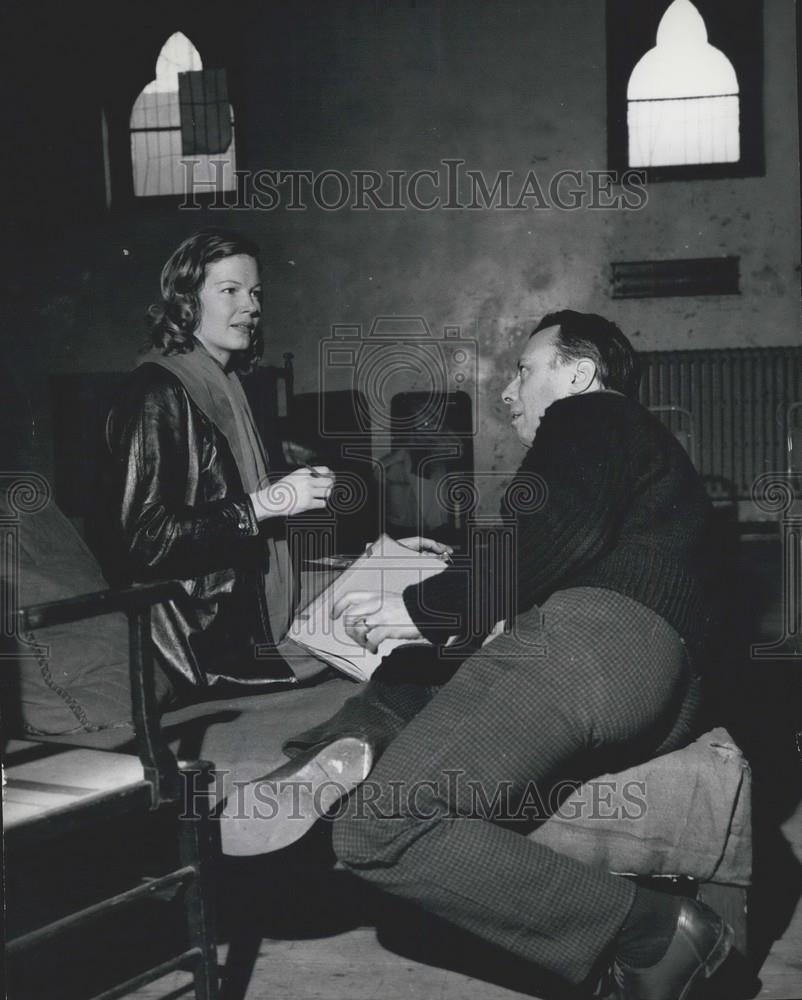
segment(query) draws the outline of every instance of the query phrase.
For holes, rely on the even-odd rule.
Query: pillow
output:
[[[126,616],[118,612],[66,624],[39,629],[16,637],[16,701],[11,711],[24,733],[35,736],[97,731],[112,726],[131,726],[132,714],[128,662],[128,626]],[[35,511],[8,518],[18,522],[19,558],[16,585],[16,607],[21,607],[108,589],[97,563],[77,531],[52,500],[41,493],[26,508]],[[168,680],[158,668],[154,666],[157,703],[163,704],[171,692]],[[0,495],[0,515],[9,515],[8,495]]]
[[[740,886],[750,886],[752,874],[751,801],[751,775],[748,763],[726,730],[720,727],[703,734],[692,744],[619,773],[603,775],[581,786],[563,801],[558,811],[531,835],[532,839],[572,858],[619,873],[643,876],[682,876]]]

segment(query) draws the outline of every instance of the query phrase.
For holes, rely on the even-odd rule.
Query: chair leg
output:
[[[208,802],[205,795],[201,794],[187,799],[188,805],[178,819],[179,852],[182,866],[192,866],[197,874],[187,888],[185,900],[189,945],[198,948],[201,953],[193,971],[196,1000],[217,1000],[219,994],[217,953],[214,915],[212,899],[212,871],[211,826],[208,813]],[[190,777],[191,771],[182,771],[185,781]],[[196,786],[192,780],[187,783],[193,790]]]

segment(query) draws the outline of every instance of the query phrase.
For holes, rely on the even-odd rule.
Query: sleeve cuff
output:
[[[252,537],[258,535],[260,530],[253,503],[250,497],[246,495],[242,500],[232,502],[232,505],[237,517],[237,528],[241,535],[245,537]]]
[[[453,567],[418,584],[407,587],[403,593],[403,599],[409,615],[423,636],[434,644],[441,644],[447,641],[451,636],[459,634],[464,630],[468,588],[466,569]]]

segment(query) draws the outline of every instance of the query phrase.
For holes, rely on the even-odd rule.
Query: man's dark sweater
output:
[[[505,609],[507,618],[543,603],[553,592],[571,587],[601,587],[629,596],[659,614],[686,642],[696,663],[703,654],[711,613],[708,586],[711,505],[699,477],[682,447],[660,421],[635,401],[613,392],[595,392],[557,400],[545,412],[533,443],[502,501],[502,518],[516,521],[517,579]],[[459,621],[468,624],[472,590],[499,585],[487,574],[479,581],[457,565],[403,592],[407,609],[425,637],[439,643],[452,629],[442,629],[442,614],[457,615]],[[535,511],[516,509],[514,498],[526,494],[526,477],[539,476],[547,491],[546,501]]]

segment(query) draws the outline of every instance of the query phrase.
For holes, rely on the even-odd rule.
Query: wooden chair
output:
[[[90,831],[108,818],[156,815],[167,820],[177,842],[179,865],[173,870],[14,937],[6,943],[9,964],[34,947],[50,941],[58,935],[95,922],[147,898],[167,895],[182,902],[186,919],[187,945],[180,953],[98,995],[97,1000],[112,1000],[181,967],[192,973],[197,1000],[215,1000],[218,994],[217,961],[209,877],[213,853],[205,794],[194,794],[188,799],[187,782],[194,793],[208,781],[212,765],[205,761],[177,762],[161,734],[154,694],[154,678],[150,634],[151,605],[176,596],[177,584],[153,584],[116,591],[104,591],[23,608],[16,613],[19,636],[33,629],[79,621],[115,611],[126,613],[129,624],[129,664],[134,726],[139,760],[131,755],[21,740],[6,746],[3,812],[7,871],[58,849],[60,839],[77,831]]]

